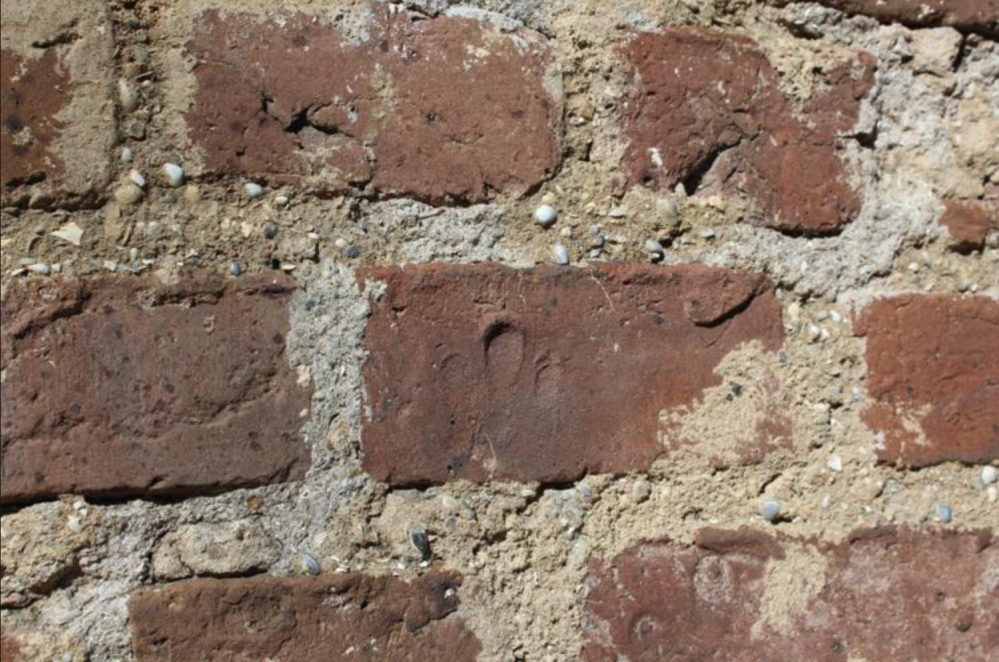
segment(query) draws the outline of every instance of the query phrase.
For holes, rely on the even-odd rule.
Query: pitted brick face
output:
[[[814,0],[820,4],[849,14],[866,15],[885,23],[898,22],[911,27],[948,26],[967,32],[974,32],[994,38],[999,36],[999,0]],[[778,7],[805,0],[772,0]]]
[[[613,473],[644,469],[670,449],[660,436],[660,412],[695,402],[705,389],[722,383],[714,369],[728,353],[746,343],[757,342],[767,351],[776,351],[784,337],[771,282],[761,274],[701,266],[672,267],[605,265],[591,269],[538,268],[528,271],[488,265],[466,266],[427,265],[363,270],[361,277],[368,288],[384,282],[386,291],[375,299],[363,343],[369,355],[363,370],[366,391],[362,441],[365,469],[378,479],[397,485],[440,483],[456,477],[481,482],[490,478],[550,482],[572,481],[589,472]],[[750,433],[745,443],[752,447],[767,440]]]
[[[2,305],[2,433],[2,503],[22,503],[66,493],[104,495],[190,494],[301,478],[309,464],[309,453],[299,434],[311,396],[289,365],[285,348],[293,283],[285,277],[253,276],[234,281],[200,271],[167,286],[151,278],[99,277],[79,280],[19,281],[9,284]]]
[[[854,328],[867,341],[866,358],[869,372],[867,388],[872,401],[863,414],[864,421],[878,437],[878,455],[882,460],[908,467],[920,467],[948,461],[989,462],[999,458],[999,302],[982,296],[923,295],[913,294],[880,299],[865,307]]]
[[[46,181],[56,185],[62,177],[64,165],[52,148],[60,133],[60,123],[56,116],[69,99],[69,80],[59,64],[57,51],[49,48],[38,59],[25,59],[8,50],[0,50],[0,101],[2,120],[0,131],[0,173],[5,199],[13,198],[18,188],[24,185]]]
[[[356,660],[473,662],[481,650],[481,644],[455,613],[459,603],[456,593],[461,579],[453,573],[431,572],[408,582],[397,578],[347,574],[307,578],[256,577],[220,580],[209,579],[180,582],[134,592],[129,599],[129,620],[136,659],[140,662],[156,660],[293,660],[297,662],[319,662]]]
[[[644,543],[608,560],[591,564],[586,611],[584,659],[589,661],[728,660],[915,660],[927,662],[946,659],[987,660],[999,647],[999,613],[994,608],[996,574],[999,570],[999,543],[990,532],[950,532],[883,529],[856,531],[844,543],[830,544],[747,531],[707,530],[700,531],[694,544]],[[812,565],[806,572],[796,559],[807,558]],[[927,574],[926,568],[939,568],[943,571]]]
[[[300,14],[283,17],[280,23],[254,15],[205,13],[199,17],[187,49],[196,59],[197,94],[187,116],[190,135],[211,172],[223,175],[245,175],[273,182],[304,184],[321,193],[336,194],[354,190],[385,197],[407,196],[435,203],[485,202],[501,192],[517,195],[533,189],[552,174],[559,163],[563,98],[552,55],[543,35],[523,28],[506,33],[486,22],[452,16],[417,21],[390,5],[374,4],[365,39],[354,41],[321,18]]]
[[[776,72],[756,43],[745,37],[729,33],[687,27],[634,35],[628,47],[635,83],[626,108],[625,131],[629,144],[624,158],[634,183],[657,189],[683,183],[689,193],[718,190],[729,195],[733,204],[747,198],[743,212],[747,220],[792,233],[825,234],[835,232],[855,217],[861,207],[858,193],[853,189],[842,156],[842,142],[858,119],[860,101],[873,84],[874,58],[859,53],[854,60],[836,64],[825,71],[818,89],[802,111],[808,122],[799,120],[778,84]]]

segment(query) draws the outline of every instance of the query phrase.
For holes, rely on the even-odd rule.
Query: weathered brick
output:
[[[501,192],[517,194],[530,190],[552,174],[559,161],[562,109],[561,84],[545,37],[528,29],[501,29],[489,22],[448,15],[419,21],[393,5],[372,4],[360,39],[316,16],[296,14],[272,20],[253,15],[205,13],[198,19],[187,49],[196,59],[197,93],[186,120],[193,143],[201,148],[208,172],[247,175],[273,182],[294,182],[328,194],[352,189],[382,196],[409,196],[436,203],[484,201]]]
[[[398,661],[448,660],[458,662],[475,660],[482,647],[455,612],[459,603],[456,591],[461,579],[452,573],[432,572],[407,582],[397,578],[348,574],[303,578],[258,577],[222,580],[191,580],[137,591],[129,597],[129,621],[136,660],[294,660],[298,662],[376,659]]]
[[[657,189],[683,183],[688,192],[718,190],[731,194],[732,205],[746,203],[745,218],[782,231],[819,234],[837,231],[857,214],[860,204],[840,155],[842,136],[850,132],[857,120],[860,100],[873,84],[874,59],[861,53],[853,60],[828,66],[823,72],[820,86],[800,111],[807,121],[799,120],[779,85],[776,72],[754,40],[730,33],[685,27],[635,35],[628,45],[635,83],[627,104],[625,133],[630,141],[624,159],[634,182]]]
[[[921,295],[913,294],[880,299],[866,307],[855,324],[856,333],[866,337],[867,389],[872,401],[862,415],[866,424],[879,435],[878,455],[882,460],[904,466],[919,467],[952,460],[972,463],[999,460],[999,302],[983,296]]]
[[[945,210],[939,222],[946,227],[950,236],[950,246],[955,250],[962,253],[969,253],[982,248],[990,230],[999,230],[999,217],[990,208],[987,202],[977,203],[949,199],[944,201]]]
[[[236,281],[200,271],[182,276],[176,284],[164,284],[153,278],[107,276],[76,280],[25,280],[9,283],[2,304],[2,425],[2,503],[23,502],[65,493],[116,495],[135,494],[176,494],[282,481],[301,477],[309,463],[309,454],[298,434],[311,397],[289,365],[285,347],[292,282],[282,277],[244,277]]]
[[[84,0],[72,3],[48,0],[30,3],[4,3],[2,10],[2,48],[0,54],[0,177],[3,205],[64,206],[91,204],[99,199],[110,175],[109,150],[116,134],[109,79],[113,69],[111,30],[105,3],[100,0]]]
[[[999,0],[812,0],[821,4],[849,14],[857,14],[869,16],[885,23],[898,22],[911,27],[950,26],[963,31],[977,33],[992,37],[999,37]],[[770,0],[775,4],[782,6],[805,0]]]
[[[671,447],[661,440],[660,412],[694,403],[706,388],[722,383],[714,368],[731,350],[754,340],[766,350],[776,350],[784,336],[771,282],[761,274],[701,266],[672,267],[605,265],[590,269],[539,268],[524,271],[493,265],[435,265],[364,270],[360,277],[372,288],[375,280],[386,284],[385,293],[375,297],[363,343],[369,354],[363,370],[366,388],[362,441],[365,468],[378,479],[399,485],[437,483],[456,477],[480,482],[491,478],[556,482],[574,480],[588,472],[619,472],[644,469]]]
[[[883,529],[858,531],[841,544],[820,543],[748,531],[703,530],[692,545],[665,542],[639,545],[610,560],[591,564],[587,602],[585,659],[646,661],[671,659],[738,660],[988,660],[999,650],[999,611],[995,610],[996,578],[999,574],[999,541],[989,532],[951,532]]]

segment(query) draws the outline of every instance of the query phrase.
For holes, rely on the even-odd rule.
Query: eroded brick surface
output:
[[[777,73],[754,41],[735,34],[686,27],[635,35],[628,48],[636,82],[628,101],[625,130],[629,143],[625,157],[633,182],[654,188],[671,188],[683,182],[688,192],[719,190],[730,195],[733,204],[747,199],[746,218],[783,231],[819,234],[834,232],[853,219],[861,206],[841,155],[843,136],[849,134],[857,120],[860,101],[873,83],[874,58],[859,53],[855,60],[831,65],[823,73],[821,84],[801,112],[808,124],[799,120],[777,82]]]
[[[904,660],[931,661],[947,659],[987,660],[999,649],[999,613],[994,608],[999,562],[999,543],[991,532],[951,532],[884,529],[857,531],[841,544],[820,543],[748,531],[702,530],[693,545],[664,542],[638,545],[607,561],[592,563],[587,602],[585,659],[647,661],[669,660]]]
[[[999,217],[987,202],[968,202],[956,200],[944,200],[945,210],[939,222],[946,227],[950,236],[950,246],[959,252],[968,253],[981,249],[990,230],[999,230]]]
[[[60,157],[52,152],[51,147],[59,132],[59,123],[55,116],[66,103],[69,83],[64,72],[59,70],[56,50],[49,49],[37,60],[25,60],[9,50],[0,50],[0,78],[3,125],[0,131],[0,175],[5,191],[50,179],[57,180],[62,176],[64,165]]]
[[[437,203],[484,201],[499,192],[524,193],[548,177],[558,164],[562,108],[561,85],[545,38],[525,28],[504,32],[487,22],[449,16],[417,21],[388,4],[375,4],[364,28],[366,38],[355,40],[320,18],[301,14],[282,17],[279,23],[256,16],[207,13],[200,17],[187,49],[198,59],[196,97],[187,117],[190,134],[212,173],[249,175],[273,181],[306,184],[321,192],[338,193],[354,188],[384,196],[405,195]]]
[[[129,598],[129,620],[136,659],[142,662],[152,660],[293,660],[301,662],[351,660],[421,661],[425,660],[474,661],[482,648],[477,639],[454,613],[460,603],[455,592],[461,581],[454,573],[432,572],[408,582],[395,578],[350,574],[303,578],[260,577],[224,580],[192,580],[138,591]]]
[[[859,14],[869,16],[883,22],[899,22],[912,27],[921,27],[945,25],[953,27],[963,31],[974,32],[993,37],[999,37],[999,0],[815,0],[820,4],[851,14]],[[804,0],[774,0],[777,5],[785,5]]]
[[[538,268],[528,271],[485,265],[467,266],[427,265],[364,270],[361,279],[386,283],[386,292],[375,299],[363,343],[369,355],[364,367],[366,412],[362,438],[365,468],[378,479],[395,484],[436,483],[459,477],[479,482],[491,478],[561,482],[575,479],[588,472],[620,472],[645,468],[668,448],[660,440],[659,413],[694,402],[706,388],[722,383],[714,368],[731,350],[755,340],[766,350],[776,350],[784,336],[771,282],[761,274],[701,266],[669,267],[606,265],[591,269]],[[746,444],[763,444],[767,440],[750,434]]]
[[[21,502],[67,493],[108,494],[172,494],[282,481],[302,476],[309,463],[307,448],[297,434],[309,404],[309,389],[298,384],[285,350],[292,282],[284,277],[254,276],[233,281],[204,271],[185,275],[173,286],[151,278],[105,277],[77,280],[11,282],[2,304],[2,502]]]
[[[31,204],[37,207],[94,205],[100,199],[109,176],[110,146],[116,134],[109,82],[113,70],[110,24],[105,3],[95,0],[66,3],[53,0],[28,3],[8,3],[3,10],[3,45],[0,53],[0,184],[4,206]]]
[[[999,460],[999,303],[985,296],[902,295],[875,301],[862,312],[855,327],[857,333],[867,338],[866,358],[869,369],[867,387],[872,402],[863,414],[864,421],[878,436],[880,459],[904,466],[919,467],[951,460],[972,463]]]

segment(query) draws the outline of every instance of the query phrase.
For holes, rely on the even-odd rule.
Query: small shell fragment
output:
[[[119,100],[123,109],[127,113],[132,113],[138,106],[138,94],[129,82],[125,79],[119,79],[118,84],[118,88]]]
[[[560,265],[568,265],[570,262],[570,255],[568,250],[563,244],[556,244],[553,248],[553,253],[556,263]]]
[[[320,563],[313,555],[305,551],[299,551],[300,558],[303,569],[309,574],[313,575],[317,575],[321,574],[322,570]]]
[[[175,188],[180,187],[185,182],[185,172],[181,166],[171,163],[166,163],[161,167],[166,178],[168,185]]]
[[[129,174],[129,178],[133,183],[141,188],[145,188],[146,184],[146,180],[144,176],[136,169],[132,169]]]
[[[409,540],[412,546],[420,553],[423,558],[428,558],[430,555],[430,544],[426,533],[422,530],[410,530],[408,534]]]
[[[73,221],[62,226],[57,230],[50,233],[53,236],[76,246],[80,246],[82,241],[83,229]]]

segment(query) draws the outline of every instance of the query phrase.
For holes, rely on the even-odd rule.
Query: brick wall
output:
[[[2,352],[0,356],[3,662],[29,660],[996,660],[999,656],[999,54],[996,0],[767,2],[435,1],[178,0],[39,2],[2,4]]]

